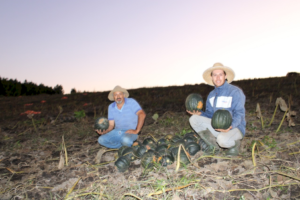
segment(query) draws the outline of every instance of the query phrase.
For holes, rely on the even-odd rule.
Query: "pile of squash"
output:
[[[178,156],[178,150],[181,143],[184,149],[182,147],[179,155],[180,157],[180,162],[186,165],[190,163],[190,157],[194,155],[199,151],[204,148],[206,148],[204,143],[195,132],[190,132],[181,137],[177,135],[167,135],[156,142],[153,138],[146,138],[142,143],[138,141],[133,143],[132,147],[123,146],[118,150],[118,154],[119,158],[115,161],[115,165],[119,172],[125,172],[129,167],[131,162],[137,159],[141,159],[141,165],[146,169],[152,168],[155,164],[159,164],[164,167],[173,164],[176,160]]]

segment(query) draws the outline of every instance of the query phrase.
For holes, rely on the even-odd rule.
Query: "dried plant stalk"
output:
[[[153,195],[158,195],[163,193],[164,192],[172,191],[175,190],[182,189],[191,185],[195,184],[197,183],[191,183],[183,186],[179,186],[174,188],[170,188],[163,190],[153,193],[150,193],[146,196],[151,197]]]
[[[256,145],[256,141],[253,145],[252,150],[252,157],[254,168],[256,165],[255,152],[254,152]]]
[[[131,193],[125,193],[122,198],[122,199],[126,196],[131,196],[136,198],[137,199],[142,200],[142,199],[135,195]]]
[[[271,125],[274,119],[278,106],[278,104],[276,104],[276,108],[275,109],[271,120],[268,126],[272,126]]]
[[[177,158],[177,162],[175,171],[177,172],[180,166],[180,155],[182,144],[180,144],[178,150]]]
[[[261,120],[262,129],[264,129],[264,123],[263,118],[261,112],[260,106],[258,102],[257,105],[256,110],[257,114],[257,118],[260,118]]]
[[[66,200],[68,197],[74,189],[77,184],[81,178],[81,176],[75,183],[65,197]]]
[[[279,125],[276,131],[276,133],[279,132],[279,131],[284,120],[288,110],[288,108],[285,112],[280,124]]]
[[[62,169],[64,167],[64,163],[65,161],[63,155],[62,151],[61,153],[60,151],[60,158],[58,166],[58,169]]]
[[[62,143],[64,144],[62,144],[65,155],[65,161],[67,167],[68,165],[68,158],[66,146],[64,140],[64,136],[62,136]]]
[[[54,123],[55,123],[59,116],[63,111],[63,109],[60,105],[59,107],[58,105],[59,113],[54,121]]]

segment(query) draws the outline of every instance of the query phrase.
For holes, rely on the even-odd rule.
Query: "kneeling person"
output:
[[[219,150],[219,147],[225,148],[227,149],[226,154],[231,156],[235,156],[239,154],[240,140],[244,137],[245,133],[246,122],[245,117],[245,96],[242,90],[239,88],[230,84],[230,82],[234,79],[235,73],[231,68],[223,66],[221,63],[215,63],[214,66],[208,69],[203,73],[203,77],[206,82],[210,85],[214,86],[214,90],[210,92],[207,98],[206,105],[206,111],[202,112],[194,111],[195,112],[186,111],[192,115],[189,120],[192,127],[199,135],[208,148],[206,153],[210,154],[212,150]],[[220,109],[224,109],[228,110],[231,114],[233,119],[231,126],[226,130],[220,129],[214,129],[211,125],[211,119],[214,113]]]
[[[100,135],[101,135],[98,139],[98,143],[108,148],[119,148],[122,146],[129,146],[129,148],[138,137],[138,134],[141,130],[142,126],[143,126],[146,115],[137,101],[132,98],[128,98],[129,94],[127,90],[117,85],[108,95],[108,99],[115,102],[111,103],[108,108],[108,113],[109,127],[106,131],[95,130]]]

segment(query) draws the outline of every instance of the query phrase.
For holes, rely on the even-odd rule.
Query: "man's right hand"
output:
[[[195,111],[195,110],[192,112],[187,110],[185,111],[192,115],[199,115],[200,117],[201,113],[200,111]]]
[[[99,135],[103,135],[107,133],[109,131],[107,130],[102,131],[97,129],[95,130]]]

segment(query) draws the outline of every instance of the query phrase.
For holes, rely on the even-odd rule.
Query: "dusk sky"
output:
[[[128,89],[134,88],[192,84],[199,84],[204,82],[202,76],[203,71],[218,61],[232,68],[236,74],[235,80],[280,76],[285,76],[287,72],[300,72],[299,52],[300,44],[300,0],[158,0],[112,0],[108,1],[96,0],[91,1],[75,0],[1,0],[0,5],[0,74],[1,78],[16,79],[22,82],[25,80],[53,87],[57,84],[62,85],[65,93],[69,93],[73,87],[80,91],[107,91],[118,85]]]

